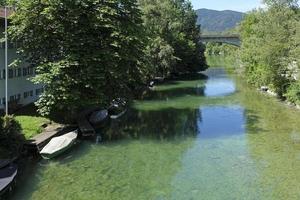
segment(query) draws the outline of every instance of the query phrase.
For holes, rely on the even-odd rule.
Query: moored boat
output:
[[[95,127],[98,128],[96,127],[101,127],[105,125],[108,119],[108,110],[104,109],[102,110],[96,110],[90,114],[89,118],[89,122]]]
[[[118,113],[112,114],[110,116],[111,119],[117,119],[123,116],[127,111],[127,109],[124,109],[124,110]]]
[[[59,155],[67,150],[71,147],[72,147],[76,140],[78,135],[77,131],[73,131],[58,137],[54,137],[41,151],[40,153],[43,158],[46,159],[50,159],[55,157]]]
[[[9,160],[0,160],[0,167],[1,165],[0,172],[0,197],[6,193],[6,192],[11,190],[16,177],[18,172],[18,168],[17,164],[14,163]]]
[[[123,99],[119,98],[119,99],[114,100],[111,105],[108,109],[108,113],[111,119],[117,119],[123,116],[127,111],[127,102]]]
[[[8,166],[8,165],[14,161],[7,159],[1,159],[0,162],[0,169],[1,169]]]

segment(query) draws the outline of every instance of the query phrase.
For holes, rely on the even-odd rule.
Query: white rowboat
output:
[[[60,154],[70,148],[75,142],[78,135],[77,131],[73,131],[58,137],[54,137],[42,150],[40,153],[44,159],[50,159]]]

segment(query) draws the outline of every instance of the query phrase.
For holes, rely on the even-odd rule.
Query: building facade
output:
[[[8,68],[8,95],[9,107],[11,110],[27,105],[36,101],[41,93],[42,93],[44,89],[43,85],[35,84],[29,79],[35,75],[35,71],[33,67],[29,67],[24,61],[17,66],[11,67]],[[6,103],[5,94],[5,78],[6,74],[5,69],[5,44],[3,41],[0,45],[0,112],[5,110],[5,101]],[[18,58],[17,52],[17,48],[15,44],[8,44],[8,65]],[[0,34],[1,32],[0,38],[4,38],[4,32],[5,22],[3,12],[0,7]]]

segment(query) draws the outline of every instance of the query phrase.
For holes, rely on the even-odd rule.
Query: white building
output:
[[[29,79],[34,76],[34,70],[32,67],[28,67],[25,63],[21,63],[18,67],[9,67],[8,74],[8,95],[9,107],[12,109],[32,103],[37,100],[39,96],[43,91],[43,86],[39,85],[33,84]],[[5,64],[5,44],[3,41],[0,45],[0,113],[4,111],[5,107]],[[18,56],[16,52],[17,50],[14,44],[9,44],[8,53],[8,64],[12,63]],[[1,32],[0,38],[4,38],[4,30],[5,24],[3,8],[0,8],[0,34]]]

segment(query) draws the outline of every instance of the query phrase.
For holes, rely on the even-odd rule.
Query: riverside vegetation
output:
[[[121,97],[130,100],[139,97],[154,77],[167,77],[178,74],[196,72],[207,68],[204,53],[204,47],[199,41],[201,27],[196,24],[197,18],[189,0],[168,0],[162,1],[154,0],[109,0],[105,1],[93,0],[59,0],[55,1],[49,0],[44,1],[34,0],[9,1],[0,0],[0,6],[8,5],[14,7],[15,12],[10,18],[9,37],[13,41],[20,41],[18,49],[21,59],[11,63],[11,67],[20,62],[27,62],[34,68],[37,74],[31,81],[47,85],[37,104],[39,114],[55,120],[59,118],[70,121],[74,120],[73,116],[81,109],[92,104],[105,107],[114,99]],[[48,121],[47,119],[39,116],[21,116],[15,118],[20,124],[24,136],[28,139],[41,132],[40,125]]]
[[[240,25],[232,32],[241,34],[242,45],[240,49],[221,44],[208,44],[206,51],[207,55],[223,55],[237,61],[237,65],[245,78],[248,82],[257,87],[266,86],[272,91],[276,93],[281,100],[286,100],[294,104],[300,105],[300,72],[299,68],[300,54],[300,9],[297,1],[291,0],[264,0],[266,8],[254,10],[248,13],[241,22]]]
[[[253,11],[249,13],[241,24],[240,28],[242,39],[241,58],[242,62],[245,67],[245,76],[249,82],[257,86],[265,85],[269,87],[278,94],[280,98],[285,99],[295,104],[300,104],[300,90],[299,63],[300,59],[299,55],[300,49],[300,14],[300,10],[297,1],[289,0],[282,1],[274,0],[265,1],[268,9],[262,10],[262,9]]]
[[[13,157],[18,155],[22,147],[24,140],[23,136],[18,133],[21,131],[21,127],[19,123],[11,116],[6,116],[4,117],[0,117],[0,157],[2,158]]]
[[[19,52],[24,60],[36,68],[37,75],[31,81],[48,85],[37,104],[39,111],[43,116],[63,111],[62,117],[69,118],[80,109],[91,104],[106,106],[115,98],[120,97],[130,99],[137,98],[146,87],[148,83],[155,77],[166,77],[176,74],[196,72],[207,68],[204,55],[204,46],[199,42],[200,32],[200,26],[196,25],[197,16],[189,0],[167,0],[163,1],[153,0],[115,0],[101,1],[97,0],[65,1],[59,0],[55,1],[24,0],[10,2],[15,8],[15,12],[11,17],[10,35],[15,41],[20,41]]]

